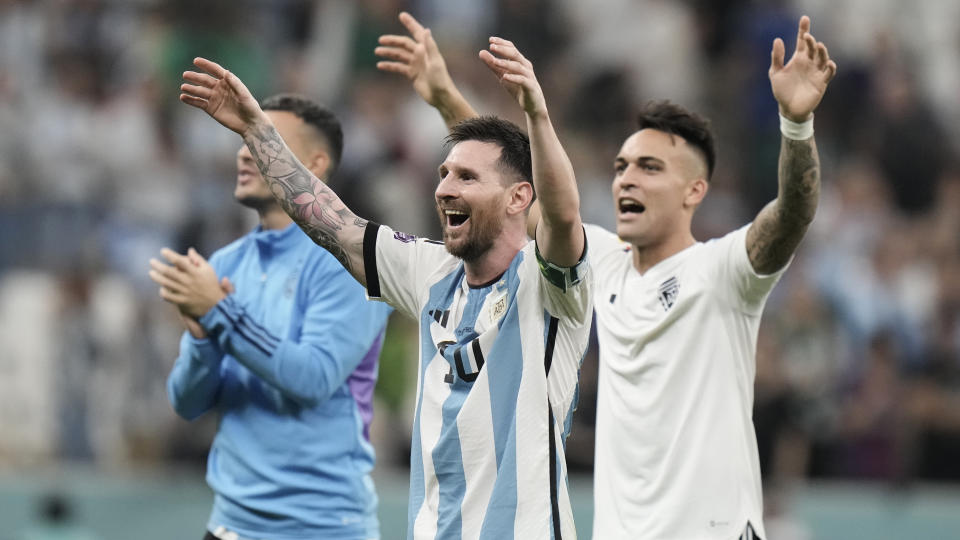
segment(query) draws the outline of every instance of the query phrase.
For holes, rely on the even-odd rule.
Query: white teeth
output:
[[[466,213],[458,210],[445,210],[445,215],[467,215]]]
[[[644,205],[632,199],[619,199],[618,206],[621,211],[627,211],[642,212],[644,209]]]

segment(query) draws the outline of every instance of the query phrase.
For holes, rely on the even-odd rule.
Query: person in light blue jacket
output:
[[[160,296],[176,306],[186,328],[177,359],[167,381],[168,396],[176,413],[189,421],[213,409],[219,416],[218,430],[209,453],[206,480],[216,495],[204,539],[240,540],[363,539],[379,538],[377,499],[369,473],[374,465],[374,451],[369,441],[373,389],[377,374],[377,362],[390,309],[381,303],[366,301],[364,289],[329,252],[315,244],[276,203],[245,145],[237,153],[238,172],[235,196],[240,203],[258,211],[261,222],[253,231],[214,253],[208,264],[192,247],[185,255],[166,248],[161,253],[166,263],[152,258],[150,276],[160,287]],[[288,145],[319,178],[329,178],[341,157],[342,131],[333,113],[300,96],[278,95],[262,103]]]

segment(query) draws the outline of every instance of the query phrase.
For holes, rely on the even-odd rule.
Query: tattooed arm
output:
[[[272,123],[259,122],[243,135],[243,139],[257,163],[275,198],[284,210],[313,241],[330,252],[360,283],[365,284],[362,244],[367,221],[356,216],[325,183],[313,175],[304,165],[300,163],[287,146]]]
[[[811,133],[802,141],[783,136],[778,171],[779,184],[778,197],[761,210],[748,231],[746,240],[748,255],[754,270],[764,275],[782,269],[797,248],[814,216],[818,202],[820,187],[820,165],[815,143]],[[825,44],[816,41],[809,32],[810,20],[805,16],[800,19],[795,52],[789,62],[784,66],[784,43],[779,37],[774,41],[769,72],[773,93],[778,102],[781,116],[791,122],[801,124],[812,119],[813,111],[821,100],[828,84],[836,73],[836,64],[830,59]]]
[[[779,190],[777,199],[767,204],[756,217],[747,234],[747,246],[749,258],[755,271],[761,274],[770,274],[784,267],[797,248],[814,216],[817,207],[820,188],[820,167],[814,138],[798,141],[782,137],[778,174],[779,178]]]
[[[258,165],[274,196],[285,211],[317,244],[326,249],[362,284],[366,285],[362,252],[363,235],[368,221],[359,218],[348,209],[335,193],[297,160],[250,92],[236,76],[216,63],[202,58],[195,58],[194,63],[202,72],[187,71],[182,75],[186,83],[182,84],[180,101],[203,110],[224,126],[241,135]]]

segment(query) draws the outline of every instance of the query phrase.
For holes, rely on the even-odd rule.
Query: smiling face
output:
[[[513,187],[504,177],[504,172],[498,162],[501,152],[500,147],[493,143],[467,140],[453,146],[444,162],[438,168],[440,180],[435,192],[435,198],[443,232],[443,239],[449,253],[468,262],[475,261],[489,251],[503,230],[504,223],[507,218],[507,207]]]
[[[652,129],[642,129],[626,139],[615,160],[615,175],[612,185],[613,198],[617,220],[617,232],[621,239],[640,248],[655,246],[683,234],[688,234],[693,213],[707,191],[707,167],[700,154],[681,137]]]

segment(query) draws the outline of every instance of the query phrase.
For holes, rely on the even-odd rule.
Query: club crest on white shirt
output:
[[[679,294],[679,283],[676,277],[671,277],[661,284],[658,289],[658,297],[661,304],[665,311],[667,311],[674,305]]]

